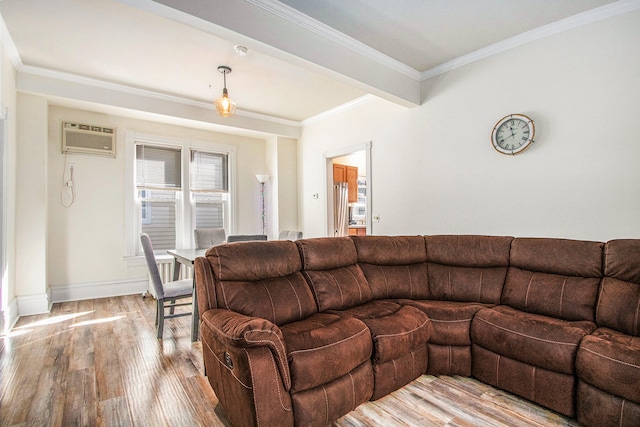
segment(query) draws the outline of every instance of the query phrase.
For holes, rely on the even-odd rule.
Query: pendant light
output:
[[[224,117],[228,117],[232,116],[236,108],[236,103],[229,99],[228,92],[226,86],[226,75],[232,71],[231,67],[225,66],[220,66],[216,69],[224,75],[224,86],[223,90],[222,97],[216,99],[214,104],[219,115]]]

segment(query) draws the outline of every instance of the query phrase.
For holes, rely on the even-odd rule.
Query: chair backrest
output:
[[[287,230],[284,230],[280,231],[278,240],[289,240],[293,241],[297,240],[302,239],[303,235],[302,231]]]
[[[233,242],[246,241],[264,241],[268,240],[266,235],[231,235],[227,237],[227,242],[229,243]]]
[[[140,235],[141,242],[147,265],[151,279],[153,283],[156,294],[156,298],[160,299],[164,298],[164,290],[158,267],[156,263],[155,257],[152,244],[150,237],[145,232]]]
[[[196,249],[207,249],[217,244],[222,243],[226,240],[226,234],[224,228],[204,228],[200,229],[194,229],[194,236]]]

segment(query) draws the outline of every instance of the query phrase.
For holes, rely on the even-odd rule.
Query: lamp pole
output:
[[[261,208],[262,230],[262,235],[266,234],[266,222],[265,199],[265,182],[269,179],[269,175],[263,174],[257,174],[256,177],[261,185]]]

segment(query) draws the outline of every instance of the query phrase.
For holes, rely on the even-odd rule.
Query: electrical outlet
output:
[[[372,222],[376,223],[380,222],[380,214],[374,214],[372,217]]]

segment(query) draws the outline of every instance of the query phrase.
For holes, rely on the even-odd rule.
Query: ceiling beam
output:
[[[306,16],[283,4],[272,0],[194,0],[186,2],[181,0],[118,0],[123,3],[140,8],[231,41],[235,44],[241,44],[290,63],[335,79],[387,100],[409,107],[420,105],[420,76],[418,72]]]
[[[34,93],[51,99],[64,100],[61,105],[73,101],[145,113],[152,117],[170,117],[200,123],[220,132],[239,133],[245,132],[249,135],[276,135],[295,139],[301,136],[300,124],[292,121],[280,120],[237,111],[234,116],[226,118],[220,117],[212,104],[205,103],[100,81],[32,67],[22,66],[16,72],[16,88],[19,92]]]

